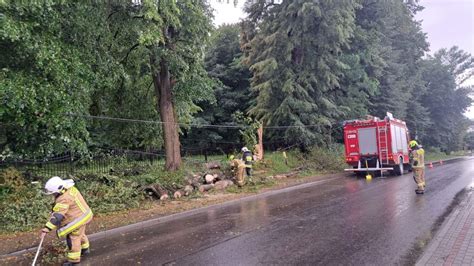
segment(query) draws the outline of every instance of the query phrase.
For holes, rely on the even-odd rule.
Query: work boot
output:
[[[81,249],[81,257],[86,256],[90,254],[90,249],[88,248],[84,249]]]
[[[67,261],[68,262],[65,262],[61,265],[64,266],[76,266],[80,265],[80,262],[75,263]]]

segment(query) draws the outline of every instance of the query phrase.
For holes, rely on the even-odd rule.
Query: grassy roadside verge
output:
[[[143,187],[153,184],[158,184],[167,190],[179,189],[185,185],[186,178],[192,175],[201,175],[207,171],[203,163],[190,160],[184,164],[183,170],[173,173],[165,172],[156,167],[138,167],[132,164],[126,165],[112,169],[109,174],[96,174],[89,172],[81,172],[74,176],[77,185],[96,215],[103,216],[129,210],[150,208],[155,202],[143,191]],[[27,232],[42,226],[48,217],[50,206],[53,200],[51,196],[44,196],[41,192],[42,185],[50,177],[33,177],[39,183],[32,183],[32,177],[24,176],[22,173],[13,168],[9,168],[0,173],[0,211],[2,215],[0,219],[0,235],[6,235],[21,232]],[[315,149],[306,154],[296,151],[286,151],[287,156],[286,160],[281,152],[275,152],[267,153],[265,160],[256,163],[254,167],[254,175],[243,188],[231,187],[226,190],[231,193],[255,193],[263,188],[273,186],[282,174],[291,173],[292,176],[306,176],[337,171],[344,168],[341,146],[330,149]],[[224,167],[223,172],[228,171],[228,162],[224,156],[215,156],[210,159],[219,162]],[[202,197],[202,193],[195,192],[189,197],[194,198]]]
[[[439,149],[429,148],[425,150],[425,162],[429,163],[430,162],[434,162],[442,160],[445,160],[462,156],[466,156],[470,155],[470,153],[466,151],[461,151],[453,152],[449,154],[442,152]]]

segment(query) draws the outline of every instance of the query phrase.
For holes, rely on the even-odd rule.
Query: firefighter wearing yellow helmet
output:
[[[45,234],[53,230],[56,230],[58,237],[66,237],[68,249],[67,257],[68,261],[62,265],[72,265],[77,264],[81,261],[81,256],[85,255],[89,253],[89,242],[85,232],[86,226],[92,219],[93,214],[91,210],[78,189],[74,186],[75,184],[72,179],[64,180],[56,176],[49,179],[45,185],[45,194],[54,195],[55,201],[50,218],[40,233]]]
[[[411,150],[410,152],[410,156],[412,159],[412,167],[414,175],[414,179],[418,186],[416,190],[414,191],[418,194],[424,194],[425,186],[426,186],[425,179],[425,170],[424,155],[425,153],[423,148],[414,140],[413,140],[409,142],[409,146]]]
[[[246,169],[246,173],[247,177],[249,177],[251,176],[253,160],[253,155],[251,151],[246,147],[244,147],[241,149],[242,153],[242,161],[244,161]]]

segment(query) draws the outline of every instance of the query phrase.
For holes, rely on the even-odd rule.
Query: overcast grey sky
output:
[[[430,44],[430,54],[442,48],[449,48],[456,45],[474,55],[474,0],[421,0],[421,4],[426,8],[417,14],[416,19],[422,21],[423,32],[427,33],[428,41]],[[245,16],[241,9],[245,0],[239,0],[239,5],[235,8],[233,4],[227,4],[227,0],[220,4],[216,1],[212,1],[212,5],[215,10],[215,17],[214,21],[216,25],[220,25],[224,23],[235,23]],[[474,105],[466,115],[474,120]],[[474,84],[474,79],[471,79],[471,83]]]
[[[430,45],[430,54],[441,48],[448,48],[457,45],[462,49],[471,53],[474,54],[474,0],[422,0],[421,3],[426,8],[417,15],[417,19],[422,21],[422,25],[423,29],[427,34]]]

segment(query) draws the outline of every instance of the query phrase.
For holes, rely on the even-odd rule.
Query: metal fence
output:
[[[0,170],[10,167],[14,167],[20,171],[28,175],[45,177],[57,175],[60,176],[73,175],[80,171],[94,173],[110,173],[115,171],[119,168],[126,168],[156,166],[164,165],[164,155],[156,152],[148,152],[128,150],[118,149],[101,149],[93,155],[86,157],[75,156],[71,153],[67,153],[59,156],[38,159],[4,160],[0,160]]]

